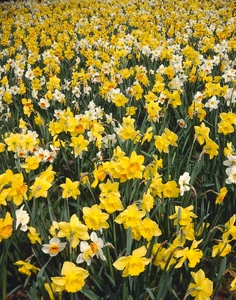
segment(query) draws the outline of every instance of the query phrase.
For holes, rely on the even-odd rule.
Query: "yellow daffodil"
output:
[[[36,178],[33,185],[31,186],[30,187],[30,194],[29,199],[32,199],[33,197],[37,198],[42,197],[46,198],[48,194],[48,190],[50,189],[52,185],[51,183],[47,181],[46,177],[40,178],[41,177],[36,177]]]
[[[212,299],[209,297],[212,295],[213,289],[213,282],[207,278],[206,279],[205,274],[203,270],[201,268],[199,271],[195,272],[191,272],[191,274],[193,278],[195,283],[190,283],[188,290],[189,294],[196,300],[200,300],[205,299],[203,300],[208,300]]]
[[[225,198],[226,195],[228,191],[226,187],[222,187],[224,188],[221,188],[219,193],[215,201],[216,204],[221,204]]]
[[[187,247],[183,249],[177,249],[174,254],[175,258],[180,258],[180,259],[175,267],[175,268],[179,268],[182,267],[183,263],[188,259],[188,265],[190,268],[194,268],[195,267],[197,263],[199,263],[203,255],[203,252],[197,248],[198,244],[199,244],[203,241],[202,240],[198,241],[194,240],[191,245],[190,249]]]
[[[59,230],[58,235],[57,233],[58,238],[66,237],[71,244],[71,247],[74,248],[79,244],[80,240],[88,240],[89,238],[88,231],[88,227],[81,223],[76,215],[77,214],[73,214],[70,219],[70,221],[69,223],[65,222],[60,222],[57,224],[59,228]]]
[[[66,260],[63,264],[61,272],[62,277],[51,277],[52,282],[55,284],[55,290],[56,292],[60,292],[64,290],[70,293],[74,293],[80,291],[84,285],[85,284],[85,280],[89,275],[88,271],[83,269],[84,268],[76,267],[74,263],[67,261]]]
[[[20,260],[14,263],[14,265],[19,266],[18,272],[19,271],[21,273],[26,275],[29,276],[33,273],[31,272],[36,273],[41,269],[36,267],[33,265],[29,263],[31,262],[25,261]]]
[[[162,233],[157,223],[149,218],[144,218],[146,219],[143,219],[139,227],[139,230],[142,237],[149,241],[155,236],[160,236]]]
[[[31,226],[28,226],[29,233],[28,231],[27,236],[29,237],[31,244],[36,244],[38,242],[40,244],[42,243],[41,239],[35,228]]]
[[[22,163],[21,167],[25,169],[28,174],[31,170],[35,170],[39,167],[40,159],[38,156],[27,156],[25,160],[25,163]]]
[[[109,215],[106,213],[102,212],[101,208],[97,205],[93,205],[92,207],[83,207],[83,218],[87,227],[90,229],[97,230],[104,228],[109,228],[109,224],[105,221],[109,218]]]
[[[143,246],[139,248],[134,250],[131,255],[125,257],[121,257],[114,262],[113,265],[115,268],[119,270],[123,270],[122,277],[133,276],[137,276],[145,270],[145,266],[149,264],[151,260],[144,257],[145,256],[147,251],[146,247]]]
[[[136,204],[131,204],[133,205],[130,205],[122,212],[116,217],[115,222],[119,224],[123,224],[125,229],[128,229],[128,227],[132,227],[131,228],[142,225],[141,224],[141,219],[145,216],[145,212],[143,211],[139,211],[139,210]]]
[[[124,209],[123,205],[120,199],[119,184],[118,182],[113,182],[113,183],[108,179],[106,183],[103,183],[99,184],[99,187],[101,191],[99,198],[100,202],[100,206],[103,210],[104,209],[110,214],[117,210],[120,211]]]
[[[85,139],[83,135],[79,135],[78,137],[73,137],[71,138],[71,142],[70,146],[73,147],[73,150],[75,157],[78,157],[82,158],[82,152],[88,150],[89,141]]]
[[[5,216],[5,218],[0,218],[0,243],[3,239],[7,239],[12,235],[13,227],[12,228],[13,219],[8,211]]]
[[[67,199],[70,197],[72,197],[76,200],[78,195],[80,195],[80,192],[78,187],[79,185],[79,181],[75,181],[73,182],[68,178],[66,178],[66,182],[65,183],[60,185],[60,186],[63,190],[62,194],[62,198]]]
[[[194,210],[192,209],[194,208],[193,205],[191,205],[185,208],[179,206],[175,206],[175,212],[173,215],[169,216],[170,219],[174,219],[174,223],[175,225],[180,224],[181,226],[185,226],[189,224],[187,223],[191,223],[192,219],[193,218],[197,218],[197,215],[190,211]]]
[[[208,127],[207,128],[203,122],[202,122],[200,126],[194,126],[195,132],[195,137],[198,141],[201,146],[208,138],[209,140],[209,135],[210,129]]]

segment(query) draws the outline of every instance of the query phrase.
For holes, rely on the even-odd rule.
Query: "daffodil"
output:
[[[212,299],[209,297],[212,295],[213,291],[213,282],[207,278],[206,279],[205,274],[203,270],[201,268],[199,271],[195,272],[191,272],[191,274],[194,280],[194,283],[190,283],[188,289],[188,293],[196,300],[208,300]]]
[[[38,177],[36,177],[34,182],[33,185],[30,186],[30,194],[29,199],[42,197],[46,198],[48,194],[48,190],[51,188],[52,184],[48,181],[46,177],[41,178],[40,176]]]
[[[108,179],[106,183],[101,183],[99,186],[99,187],[101,191],[99,198],[100,202],[100,206],[103,210],[104,209],[110,214],[116,211],[116,210],[120,211],[124,209],[123,205],[120,198],[120,193],[118,189],[119,189],[119,183],[117,182],[113,182],[113,183]]]
[[[232,281],[230,285],[230,291],[236,291],[236,275],[235,277]]]
[[[83,151],[87,151],[88,149],[89,141],[83,138],[85,137],[82,134],[77,137],[73,137],[71,138],[71,142],[70,146],[73,147],[73,152],[75,156],[76,157],[80,156],[78,157],[82,158],[82,155]]]
[[[62,194],[62,198],[67,199],[70,197],[72,197],[76,200],[78,195],[80,195],[80,192],[78,187],[79,185],[79,181],[75,181],[73,182],[68,178],[66,178],[66,182],[65,183],[60,185],[60,186],[63,190]]]
[[[147,192],[144,193],[142,197],[141,208],[142,210],[150,212],[151,208],[152,209],[154,205],[154,198],[151,194],[150,189],[148,189]]]
[[[80,222],[76,214],[73,214],[70,219],[70,221],[69,223],[65,222],[60,222],[57,224],[59,228],[59,231],[57,235],[58,238],[65,237],[70,241],[72,249],[73,248],[74,248],[79,244],[80,240],[88,240],[89,238],[88,231],[88,227]]]
[[[208,137],[205,141],[206,143],[203,148],[205,152],[205,153],[209,154],[211,160],[214,156],[216,156],[218,155],[218,151],[219,147],[214,141],[209,138]]]
[[[13,230],[12,223],[13,223],[13,219],[8,211],[5,216],[5,218],[0,218],[0,242],[4,239],[8,239],[12,234]]]
[[[224,187],[220,189],[220,192],[219,192],[217,197],[215,201],[216,204],[221,204],[225,198],[226,195],[228,191],[226,187]]]
[[[121,257],[114,262],[113,265],[116,269],[121,270],[123,270],[122,277],[133,276],[137,276],[145,270],[145,266],[149,264],[151,260],[145,257],[147,250],[145,246],[143,246],[139,248],[134,250],[131,255],[125,257]]]
[[[85,223],[89,229],[98,230],[104,228],[104,229],[109,227],[109,224],[106,222],[109,217],[110,216],[106,213],[102,212],[101,208],[96,204],[91,207],[83,207],[83,218],[85,222]]]
[[[67,243],[66,242],[60,243],[60,240],[58,238],[54,237],[51,240],[50,238],[49,244],[43,244],[42,246],[42,250],[45,254],[49,254],[52,257],[56,256],[57,254],[65,249]]]
[[[136,204],[131,204],[133,205],[130,205],[122,212],[116,217],[115,222],[119,224],[123,224],[125,229],[128,229],[128,227],[132,227],[131,228],[142,225],[141,224],[141,219],[145,216],[145,212],[143,211],[139,211],[139,210]]]
[[[39,167],[40,159],[39,157],[34,155],[35,156],[27,156],[25,160],[25,163],[23,163],[22,162],[21,167],[25,169],[28,174],[31,170],[35,170]]]
[[[88,242],[81,241],[80,244],[80,248],[81,254],[79,254],[76,260],[76,264],[77,262],[78,264],[83,262],[86,261],[87,265],[90,265],[92,260],[91,260],[95,255],[99,260],[99,258],[102,260],[106,260],[105,256],[104,256],[102,248],[104,247],[104,243],[102,239],[100,238],[98,238],[97,234],[94,232],[92,232],[90,236],[91,241],[93,241],[89,244]]]
[[[179,268],[182,267],[183,263],[188,259],[188,265],[190,268],[194,268],[195,267],[197,263],[199,263],[203,255],[203,252],[197,248],[198,244],[199,244],[203,241],[202,240],[198,241],[194,240],[192,243],[191,248],[187,247],[183,249],[177,249],[174,254],[175,259],[176,258],[180,258],[180,259],[175,267],[175,268]]]
[[[229,219],[230,220],[225,223],[224,228],[225,229],[223,234],[222,235],[222,239],[225,240],[231,241],[232,240],[236,240],[236,214],[235,214]]]
[[[195,137],[198,141],[201,146],[206,140],[207,139],[209,138],[210,129],[208,127],[207,128],[203,122],[202,122],[200,126],[194,126],[195,132]]]
[[[15,262],[14,265],[19,266],[18,272],[19,271],[21,273],[26,275],[29,276],[33,273],[31,272],[36,273],[41,269],[39,268],[38,268],[31,264],[30,262],[26,261],[18,260],[20,261]]]
[[[188,172],[184,172],[184,174],[179,177],[179,181],[178,182],[180,189],[180,195],[183,196],[185,192],[190,190],[190,180],[191,178]]]
[[[227,240],[223,240],[218,243],[218,244],[213,246],[212,251],[212,257],[216,257],[218,255],[222,257],[226,256],[228,254],[232,251],[232,247],[228,242]]]
[[[27,232],[28,228],[27,224],[28,224],[30,219],[29,215],[26,211],[22,210],[24,209],[24,205],[23,204],[19,210],[18,208],[15,212],[16,216],[16,228],[17,230],[18,226],[20,226],[20,230],[25,232],[26,230]]]
[[[164,199],[165,198],[177,198],[179,195],[180,190],[177,186],[177,185],[176,181],[172,180],[171,180],[166,183],[162,185],[162,190]]]
[[[139,230],[142,237],[149,241],[155,236],[160,236],[162,233],[157,223],[149,218],[144,218],[146,219],[143,219],[138,229]]]
[[[163,246],[157,242],[156,244],[154,244],[152,249],[152,253],[154,256],[153,265],[156,266],[160,267],[162,270],[166,270],[168,271],[169,269],[176,261],[173,257],[172,249],[170,248],[161,247]]]
[[[88,271],[76,266],[75,264],[69,261],[65,261],[63,264],[61,272],[62,277],[51,277],[52,282],[55,284],[55,290],[56,292],[60,292],[64,290],[70,293],[75,293],[81,290],[85,284],[85,280],[89,275]]]
[[[31,226],[28,226],[29,233],[28,231],[27,235],[30,240],[31,244],[36,244],[38,242],[40,244],[42,243],[41,239],[35,228]]]
[[[226,178],[226,183],[229,184],[236,184],[236,165],[233,165],[233,166],[226,169],[226,173],[228,176],[227,180]]]
[[[185,226],[192,222],[192,218],[197,218],[197,215],[192,212],[193,208],[194,208],[193,205],[191,205],[185,208],[179,206],[175,206],[175,212],[173,215],[169,216],[170,219],[174,219],[174,224],[177,225],[178,223],[182,226]]]

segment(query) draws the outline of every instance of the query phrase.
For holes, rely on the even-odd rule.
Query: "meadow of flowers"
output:
[[[116,299],[199,300],[216,299],[223,290],[227,299],[234,299],[236,287],[236,133],[236,51],[234,2],[225,0],[157,0],[52,0],[33,1],[32,0],[0,3],[0,246],[0,298],[5,299],[13,295],[14,299]]]

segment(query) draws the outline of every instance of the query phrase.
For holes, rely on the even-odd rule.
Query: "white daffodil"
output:
[[[30,219],[29,214],[25,211],[23,210],[24,206],[23,204],[20,209],[16,210],[15,215],[16,213],[16,230],[20,224],[21,225],[20,230],[25,232],[26,230],[27,232],[28,227],[27,225]]]
[[[234,183],[232,184],[236,184],[236,165],[233,165],[233,166],[226,169],[226,173],[228,176],[227,180],[226,178],[226,183],[229,184]]]
[[[98,259],[99,258],[102,260],[106,260],[105,256],[104,256],[102,248],[104,247],[103,239],[99,238],[95,232],[92,232],[90,236],[91,241],[93,241],[90,244],[84,241],[81,241],[80,244],[80,249],[81,253],[78,256],[76,260],[76,263],[81,263],[85,261],[88,264],[86,265],[90,265],[91,264],[91,260],[95,255]]]
[[[215,97],[217,96],[214,96],[210,98],[205,105],[205,107],[209,108],[210,112],[211,111],[218,108],[218,104],[221,102]]]
[[[231,166],[236,165],[236,155],[229,154],[228,157],[227,155],[228,160],[225,160],[223,163],[224,165],[228,167],[233,167]]]
[[[190,185],[189,183],[191,178],[188,172],[185,172],[184,174],[180,176],[179,181],[178,180],[180,191],[180,195],[183,196],[184,192],[189,191],[190,189]]]
[[[49,242],[49,244],[43,244],[42,246],[42,250],[45,254],[49,254],[51,257],[56,256],[59,252],[63,251],[66,246],[67,243],[66,242],[60,243],[60,240],[58,238],[54,237]]]

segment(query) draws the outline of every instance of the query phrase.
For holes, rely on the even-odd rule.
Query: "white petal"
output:
[[[83,253],[79,254],[76,260],[76,263],[79,264],[83,262],[84,262],[83,254],[81,254]]]
[[[96,242],[98,238],[96,232],[93,231],[90,236],[91,240],[91,241]]]
[[[83,240],[80,244],[80,250],[81,252],[85,252],[86,250],[90,249],[90,247],[88,243],[84,241]]]
[[[60,241],[57,237],[53,237],[49,242],[51,244],[59,244],[60,242]]]
[[[59,251],[61,251],[66,247],[67,243],[65,241],[64,243],[60,243],[59,246]]]

